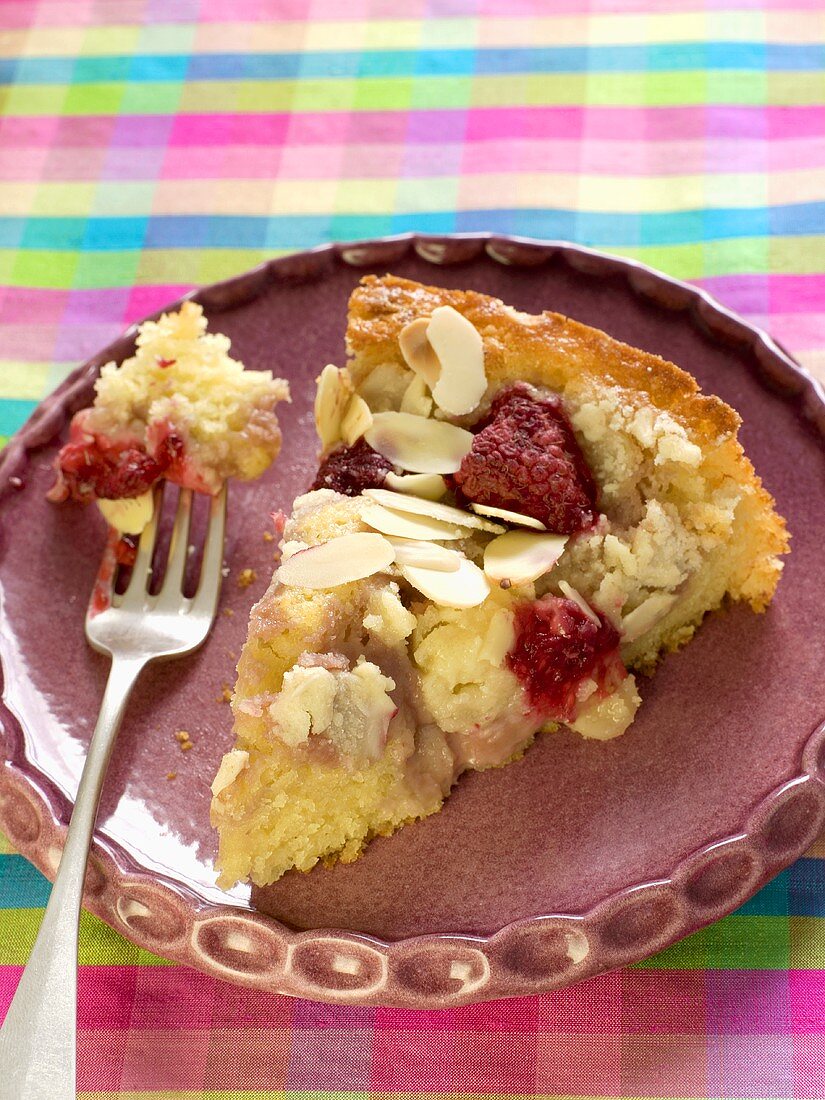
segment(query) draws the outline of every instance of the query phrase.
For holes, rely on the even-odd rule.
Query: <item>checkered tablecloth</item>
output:
[[[822,0],[146,0],[0,0],[0,435],[7,437],[74,364],[107,343],[122,327],[199,283],[230,276],[272,255],[322,242],[402,231],[492,230],[575,240],[630,255],[708,288],[728,305],[771,330],[808,368],[825,376],[825,21]],[[550,995],[439,1012],[341,1008],[246,992],[141,952],[87,914],[80,929],[79,1083],[85,1100],[307,1097],[387,1098],[423,1096],[757,1098],[825,1097],[825,844],[821,844],[732,916],[637,967]],[[49,892],[46,881],[0,838],[0,1017],[11,997]]]

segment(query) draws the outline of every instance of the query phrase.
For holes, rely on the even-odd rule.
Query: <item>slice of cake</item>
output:
[[[279,454],[281,439],[275,408],[280,401],[289,399],[288,384],[268,371],[247,371],[229,356],[230,342],[224,335],[206,333],[207,323],[200,305],[188,300],[178,312],[163,314],[158,321],[143,323],[138,332],[135,355],[118,366],[113,362],[102,367],[93,405],[76,413],[72,420],[69,439],[56,458],[56,482],[49,495],[52,500],[98,501],[106,518],[122,530],[137,534],[151,514],[151,488],[161,477],[197,491],[215,494],[228,478],[252,479],[258,477]]]
[[[366,277],[350,299],[347,370],[327,366],[320,377],[315,410],[323,455],[312,490],[296,502],[283,536],[282,559],[269,590],[253,610],[233,701],[236,742],[214,779],[212,815],[220,836],[220,882],[270,883],[292,867],[307,871],[319,861],[356,859],[368,840],[438,810],[463,769],[497,767],[522,755],[538,731],[564,724],[584,737],[606,739],[625,732],[640,704],[632,669],[649,671],[661,653],[686,643],[705,615],[729,597],[764,611],[775,592],[787,543],[785,527],[737,440],[738,415],[674,365],[554,313],[528,316],[482,294],[430,288],[400,279]]]

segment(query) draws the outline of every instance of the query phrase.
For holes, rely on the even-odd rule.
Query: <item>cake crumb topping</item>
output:
[[[179,730],[174,734],[175,738],[179,744],[181,751],[185,752],[190,750],[194,747],[194,743],[191,739],[189,732],[185,730]]]

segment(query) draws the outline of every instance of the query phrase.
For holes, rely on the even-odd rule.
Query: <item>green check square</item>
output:
[[[413,90],[413,79],[409,77],[360,79],[356,82],[349,82],[349,104],[345,103],[341,105],[344,110],[349,105],[356,110],[407,110],[411,107]]]
[[[78,115],[117,114],[120,109],[124,93],[124,85],[120,83],[90,83],[68,87],[62,109],[63,114]]]
[[[134,285],[140,252],[133,250],[105,251],[81,252],[77,258],[77,268],[74,285],[78,288],[87,289],[108,288]]]
[[[49,289],[69,289],[74,285],[78,266],[78,254],[73,251],[51,251],[38,249],[18,252],[14,264],[11,279],[13,285]]]
[[[174,114],[179,108],[182,86],[180,82],[138,82],[125,84],[119,113],[136,115],[145,114]]]

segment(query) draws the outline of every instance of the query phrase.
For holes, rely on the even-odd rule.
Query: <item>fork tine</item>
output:
[[[159,595],[162,599],[166,595],[178,604],[182,591],[182,585],[188,554],[190,524],[191,520],[193,495],[191,489],[181,489],[172,533],[165,575]]]
[[[149,574],[157,533],[162,503],[162,487],[158,486],[154,492],[152,517],[142,532],[139,540],[137,553],[127,588],[123,595],[122,599],[138,594],[140,598],[145,597],[148,589]]]
[[[226,521],[228,490],[225,483],[219,494],[211,500],[209,520],[197,592],[193,599],[191,609],[196,614],[213,617],[216,610],[221,586],[225,527]]]

